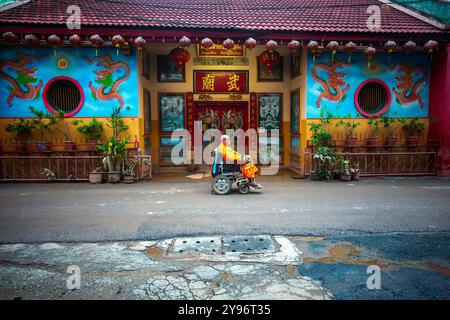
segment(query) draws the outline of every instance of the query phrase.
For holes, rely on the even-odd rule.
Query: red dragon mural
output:
[[[313,68],[311,74],[312,78],[321,85],[321,92],[319,96],[316,100],[316,105],[319,109],[322,99],[328,100],[332,102],[340,102],[350,88],[350,84],[346,82],[344,78],[346,73],[342,71],[337,71],[337,69],[343,68],[344,62],[340,61],[335,61],[332,65],[322,64],[316,64]],[[323,70],[328,73],[328,77],[326,80],[321,78],[318,73],[319,70]]]
[[[26,100],[31,100],[39,98],[41,89],[43,85],[42,80],[38,80],[35,74],[37,72],[37,68],[33,66],[33,60],[37,61],[41,60],[33,55],[27,55],[22,52],[17,52],[15,60],[4,60],[0,61],[0,77],[6,80],[10,85],[6,86],[9,92],[7,100],[7,106],[12,107],[13,98],[16,98]],[[16,74],[15,78],[10,74],[15,72]],[[37,85],[33,85],[33,83],[37,82],[39,83]]]
[[[413,102],[418,101],[421,109],[423,108],[424,104],[423,100],[418,91],[425,82],[426,81],[427,71],[425,65],[412,66],[409,64],[400,64],[399,71],[404,73],[394,78],[399,82],[392,89],[395,96],[397,100],[400,104],[408,104]],[[415,81],[413,75],[415,74],[419,74],[421,75],[419,79]]]
[[[86,57],[83,58],[90,64],[97,62],[96,66],[104,68],[99,70],[94,71],[97,77],[94,82],[101,84],[97,89],[90,80],[89,87],[95,100],[108,101],[116,99],[119,103],[119,107],[123,109],[124,103],[122,95],[118,91],[119,86],[129,78],[130,74],[130,70],[128,64],[122,61],[116,62],[112,60],[111,56],[106,55],[101,57],[95,57],[90,60]],[[114,80],[113,73],[118,72],[121,67],[124,71],[124,75]]]

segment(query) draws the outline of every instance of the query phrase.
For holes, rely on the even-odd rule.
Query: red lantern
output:
[[[277,64],[280,60],[280,56],[278,52],[277,51],[273,51],[265,50],[258,56],[258,59],[260,63],[267,66],[267,71],[270,75],[273,65]]]
[[[56,49],[62,42],[61,38],[56,35],[52,34],[54,35],[50,35],[47,39],[48,44],[52,45],[54,49],[54,54],[56,57]]]
[[[3,41],[11,43],[19,41],[17,35],[13,33],[8,31],[8,32],[3,33],[2,38]]]
[[[432,59],[432,53],[436,50],[438,49],[438,44],[437,42],[433,40],[428,40],[424,45],[425,50],[430,54],[430,59]]]
[[[357,49],[357,45],[351,41],[347,43],[344,47],[345,51],[347,52],[349,56],[348,61],[349,64],[351,60],[351,56],[353,52]]]
[[[416,48],[416,44],[412,41],[407,41],[409,42],[406,42],[403,46],[404,51],[408,53],[414,52]]]
[[[207,38],[204,38],[201,42],[201,46],[207,49],[213,46],[214,44],[214,43],[211,39],[206,37]]]
[[[232,49],[234,47],[235,43],[232,39],[228,38],[227,39],[223,41],[223,47],[227,49],[228,50]]]
[[[267,50],[270,52],[274,51],[275,50],[276,50],[278,45],[276,41],[272,40],[269,40],[265,45]]]
[[[40,41],[34,34],[27,34],[29,35],[25,35],[24,39],[27,44],[32,48],[38,45],[39,45]]]
[[[252,49],[256,47],[257,43],[257,41],[256,40],[252,38],[248,38],[245,42],[245,46],[249,49],[251,50]]]
[[[116,48],[116,55],[119,55],[119,48],[125,43],[125,39],[120,35],[116,35],[112,37],[112,42]]]
[[[134,45],[140,49],[146,44],[146,40],[142,37],[138,36],[140,37],[135,38],[134,43]]]
[[[69,41],[73,46],[78,47],[82,44],[83,41],[81,37],[76,34],[69,36]]]
[[[98,47],[102,45],[104,41],[103,40],[100,35],[96,34],[97,35],[92,35],[90,38],[90,40],[95,49],[96,55],[97,57],[98,51]]]
[[[388,63],[390,66],[390,54],[396,49],[397,45],[395,41],[388,40],[384,45],[384,49],[388,52]]]
[[[334,61],[334,57],[339,46],[339,43],[336,41],[331,41],[327,44],[326,49],[331,52],[332,58],[331,56],[331,61]]]
[[[172,49],[169,54],[169,59],[177,65],[179,70],[182,71],[184,66],[190,59],[190,55],[188,51],[182,48],[178,47],[173,49]]]
[[[184,48],[188,47],[191,43],[191,42],[190,38],[189,38],[185,36],[183,36],[179,41],[179,46],[183,48]]]
[[[300,42],[296,40],[292,40],[288,43],[288,47],[292,52],[296,52],[297,50],[300,46]]]
[[[140,37],[135,38],[134,43],[133,41],[134,45],[138,48],[139,55],[141,56],[142,54],[142,49],[146,43],[146,40],[142,37],[138,36]]]
[[[374,47],[370,46],[366,48],[363,53],[368,59],[368,67],[369,69],[371,65],[371,61],[373,57],[376,53],[376,49]]]
[[[309,51],[313,54],[313,60],[315,63],[315,58],[318,47],[319,47],[318,42],[312,40],[306,45],[308,46],[306,46]]]

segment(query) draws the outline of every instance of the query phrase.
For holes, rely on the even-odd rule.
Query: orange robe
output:
[[[224,162],[225,161],[229,160],[227,161],[234,160],[232,161],[242,160],[242,155],[232,149],[232,148],[225,145],[221,143],[218,147],[219,152],[221,152],[223,157]],[[254,178],[256,174],[259,170],[253,163],[249,162],[249,163],[244,164],[241,166],[241,170],[245,177],[249,178],[250,179]]]

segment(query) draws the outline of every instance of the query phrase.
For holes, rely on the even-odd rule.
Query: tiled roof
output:
[[[366,9],[371,5],[378,5],[381,9],[381,28],[377,33],[440,33],[442,30],[375,0],[211,0],[35,0],[9,10],[0,13],[0,23],[11,25],[49,25],[65,27],[66,20],[69,16],[66,8],[71,5],[77,5],[81,8],[82,26],[98,27],[105,26],[120,28],[133,27],[204,29],[246,31],[320,32],[371,32],[367,25],[368,14]]]

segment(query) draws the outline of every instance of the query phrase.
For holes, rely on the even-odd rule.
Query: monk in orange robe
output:
[[[249,179],[252,185],[254,178],[256,174],[259,170],[256,166],[245,157],[241,154],[233,150],[230,146],[231,142],[229,136],[223,134],[221,138],[221,143],[218,147],[219,152],[223,155],[223,161],[230,163],[230,161],[246,161],[246,163],[241,166],[241,170],[245,177]]]

